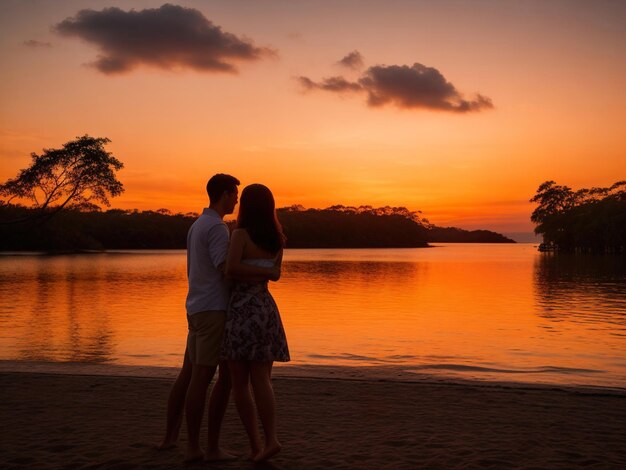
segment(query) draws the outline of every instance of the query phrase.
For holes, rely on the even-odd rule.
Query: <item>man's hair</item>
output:
[[[234,192],[241,181],[230,175],[220,173],[211,177],[207,183],[206,189],[211,203],[217,203],[225,192]]]

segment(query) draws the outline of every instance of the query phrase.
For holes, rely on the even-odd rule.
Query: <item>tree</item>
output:
[[[110,206],[109,197],[119,196],[124,190],[122,184],[117,178],[115,172],[123,168],[123,164],[103,147],[111,141],[107,138],[97,138],[86,135],[64,144],[61,149],[44,149],[41,155],[31,153],[32,161],[29,167],[20,171],[16,178],[10,179],[0,186],[1,205],[8,205],[15,199],[32,201],[34,209],[38,209],[36,218],[49,218],[65,208],[84,209],[99,209],[95,202]]]
[[[587,252],[624,253],[626,246],[626,181],[619,181],[608,188],[596,187],[572,191],[570,187],[557,185],[554,181],[546,181],[540,185],[535,196],[531,200],[539,205],[532,213],[531,220],[536,224],[535,233],[543,235],[544,241],[553,244],[560,251],[572,252],[576,251]]]

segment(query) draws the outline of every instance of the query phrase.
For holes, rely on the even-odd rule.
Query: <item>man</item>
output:
[[[187,352],[191,366],[191,376],[187,392],[185,408],[188,432],[188,445],[185,460],[190,461],[204,458],[199,442],[199,433],[204,412],[207,390],[219,363],[219,357],[225,322],[229,296],[228,289],[222,270],[227,257],[229,238],[229,229],[223,221],[225,215],[232,214],[238,201],[238,190],[239,180],[229,175],[217,174],[208,181],[207,188],[210,204],[190,228],[187,238],[187,267],[189,288],[186,303],[188,325]],[[219,432],[230,394],[230,383],[226,365],[220,368],[218,383],[214,386],[209,402],[209,447],[205,458],[214,460],[231,457],[218,447]]]
[[[233,212],[238,200],[238,180],[232,176],[224,174],[216,174],[206,183],[210,204],[190,228],[187,239],[187,268],[189,288],[186,303],[188,330],[187,347],[182,369],[170,393],[168,404],[168,414],[166,434],[160,448],[168,448],[175,444],[182,419],[182,409],[184,403],[189,439],[185,460],[190,461],[202,459],[211,460],[221,460],[235,457],[219,448],[219,433],[230,395],[230,381],[226,363],[220,364],[219,357],[229,297],[228,287],[223,272],[228,250],[229,230],[223,220],[224,216]],[[209,401],[208,424],[208,448],[205,456],[198,441],[205,405],[207,390],[219,363],[220,367],[219,377],[213,388]],[[276,275],[273,269],[250,266],[249,275],[271,277]]]

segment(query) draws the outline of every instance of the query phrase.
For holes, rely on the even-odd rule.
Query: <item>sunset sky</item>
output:
[[[273,190],[278,206],[389,205],[419,210],[434,224],[512,232],[532,230],[530,199],[541,182],[551,179],[572,187],[607,186],[626,177],[626,1],[286,1],[178,1],[169,5],[152,1],[1,1],[0,10],[0,178],[2,182],[30,163],[30,153],[58,146],[84,133],[113,140],[107,148],[126,165],[118,175],[127,191],[112,201],[114,207],[198,212],[206,205],[205,182],[216,171],[236,175],[244,185],[261,181]]]

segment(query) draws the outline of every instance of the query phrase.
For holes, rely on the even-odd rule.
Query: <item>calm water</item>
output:
[[[623,258],[557,256],[537,253],[533,245],[480,245],[453,244],[427,249],[354,250],[287,250],[281,281],[270,286],[283,315],[294,365],[336,365],[394,367],[406,371],[478,379],[626,387],[626,267]],[[184,306],[186,275],[184,251],[51,256],[0,256],[0,359],[91,362],[135,365],[178,366],[181,360],[186,333]]]

